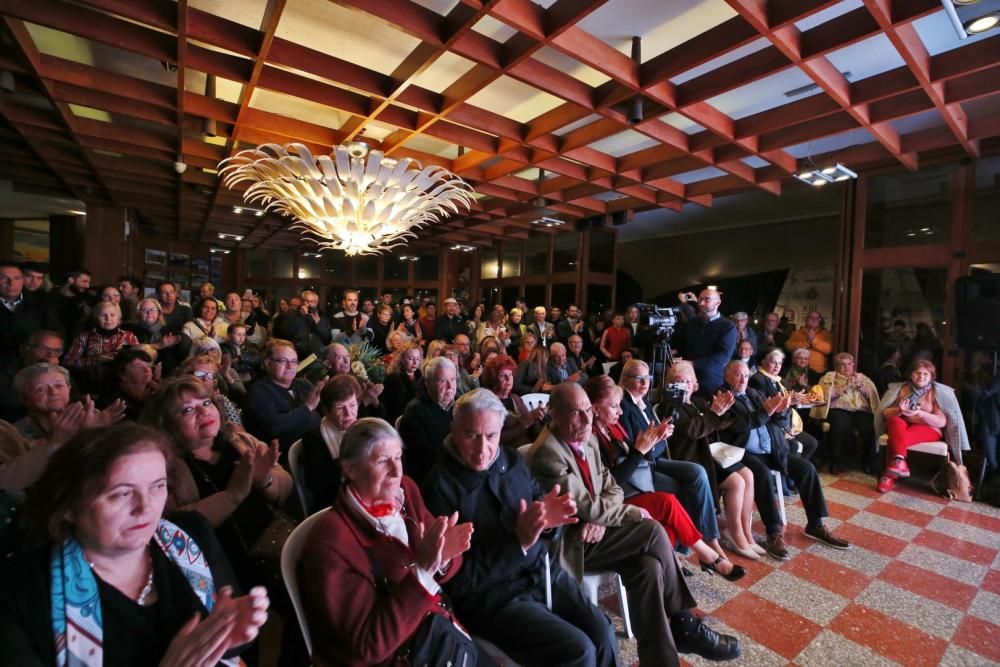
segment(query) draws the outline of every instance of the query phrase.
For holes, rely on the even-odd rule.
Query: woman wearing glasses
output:
[[[234,426],[242,427],[242,414],[240,410],[220,389],[220,365],[210,356],[204,355],[187,358],[180,368],[182,375],[190,376],[205,384],[219,407],[225,422]]]
[[[457,515],[436,518],[427,510],[415,481],[403,475],[401,439],[388,423],[378,418],[364,418],[354,423],[345,434],[339,451],[344,480],[336,504],[312,527],[300,563],[303,601],[313,643],[312,662],[319,667],[393,664],[476,665],[492,664],[485,655],[480,661],[477,645],[453,619],[442,601],[440,584],[454,576],[462,565],[461,554],[469,548],[473,530],[472,523],[457,524]]]

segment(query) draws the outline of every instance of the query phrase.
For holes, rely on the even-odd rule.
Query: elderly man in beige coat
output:
[[[739,656],[742,648],[738,639],[716,633],[688,611],[697,605],[687,587],[665,531],[640,508],[624,504],[622,491],[601,461],[591,429],[593,410],[586,393],[575,382],[557,385],[551,395],[549,409],[552,421],[528,452],[529,466],[543,487],[550,488],[557,484],[571,495],[576,503],[579,523],[566,529],[560,548],[563,566],[578,579],[586,572],[614,570],[622,576],[627,591],[636,631],[640,663],[644,665],[679,665],[678,652],[694,653],[713,660],[729,660]]]

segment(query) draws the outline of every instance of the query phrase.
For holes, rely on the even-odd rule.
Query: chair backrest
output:
[[[289,465],[296,491],[302,506],[303,511],[307,515],[312,505],[312,495],[305,486],[304,473],[301,460],[303,444],[301,439],[294,442],[289,450]]]
[[[401,415],[395,419],[394,427],[398,434],[401,425],[402,415]]]
[[[544,393],[532,393],[521,396],[523,401],[529,410],[532,410],[540,406],[547,406],[549,402],[549,395]]]
[[[298,585],[297,568],[307,538],[313,527],[330,509],[326,508],[308,517],[295,528],[284,544],[281,555],[281,568],[282,576],[294,609],[308,652],[312,656],[312,646],[306,614],[301,599],[300,589]]]
[[[615,364],[617,362],[603,362],[602,365],[603,371],[605,375],[609,374],[610,370]]]

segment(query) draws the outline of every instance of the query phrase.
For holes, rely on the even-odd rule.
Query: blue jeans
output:
[[[658,458],[655,462],[655,469],[658,474],[654,474],[654,488],[658,491],[670,493],[676,496],[690,516],[694,524],[706,540],[718,539],[720,535],[715,510],[715,505],[706,471],[701,465],[687,461],[680,461]]]

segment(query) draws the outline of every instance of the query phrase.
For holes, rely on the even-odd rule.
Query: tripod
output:
[[[670,335],[665,336],[661,335],[657,339],[652,349],[652,361],[650,369],[654,379],[650,389],[651,393],[655,390],[657,393],[657,402],[661,397],[662,388],[667,385],[667,374],[669,369],[673,364],[673,359],[669,341]]]

